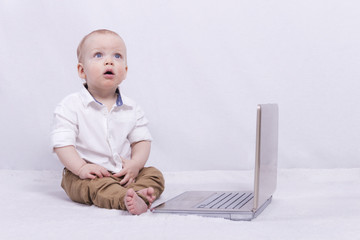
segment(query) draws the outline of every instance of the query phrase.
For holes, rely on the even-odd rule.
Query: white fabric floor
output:
[[[2,191],[0,202],[0,239],[142,239],[146,238],[155,239],[284,239],[352,239],[360,239],[360,169],[333,169],[329,170],[281,169],[278,174],[278,187],[272,202],[259,217],[250,222],[238,222],[217,218],[208,218],[196,216],[184,216],[164,214],[157,214],[148,212],[140,216],[132,216],[123,211],[102,209],[92,206],[81,205],[70,201],[60,186],[61,172],[47,171],[26,171],[0,170],[0,184]],[[186,190],[223,190],[252,189],[253,175],[251,171],[203,171],[201,172],[165,172],[166,189],[162,196],[156,203],[164,201]]]

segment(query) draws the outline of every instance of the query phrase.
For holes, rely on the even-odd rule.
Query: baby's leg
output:
[[[102,208],[127,210],[124,202],[124,198],[126,195],[127,189],[120,185],[120,179],[113,177],[109,177],[97,178],[93,180],[85,179],[81,179],[66,169],[63,177],[62,186],[68,195],[73,201],[90,205],[94,204],[95,205]]]
[[[147,200],[149,205],[157,199],[161,194],[164,190],[164,182],[165,182],[162,174],[159,170],[153,167],[144,167],[139,173],[139,174],[136,179],[135,183],[130,184],[129,187],[134,189],[134,191],[138,193]]]
[[[132,188],[127,190],[126,195],[124,199],[124,202],[127,209],[131,214],[135,215],[139,215],[146,212],[148,210],[148,206],[142,198],[138,196],[136,192],[135,192]]]
[[[147,211],[150,206],[160,195],[164,189],[164,179],[160,171],[154,168],[150,167],[141,170],[135,183],[129,185],[129,190],[120,185],[120,178],[111,177],[97,178],[93,180],[88,179],[84,180],[73,174],[66,169],[63,177],[62,186],[70,198],[74,201],[91,205],[92,204],[103,208],[127,210],[133,214],[140,214]]]

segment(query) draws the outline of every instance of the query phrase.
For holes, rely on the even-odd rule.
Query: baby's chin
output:
[[[102,85],[105,87],[113,88],[117,88],[118,86],[119,85],[120,85],[122,81],[121,81],[114,79],[105,79],[105,80]]]

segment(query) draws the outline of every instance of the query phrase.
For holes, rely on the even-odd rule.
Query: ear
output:
[[[128,66],[126,64],[125,69],[125,80],[127,75],[128,70]]]
[[[84,71],[84,67],[83,67],[82,63],[78,63],[77,68],[79,77],[82,79],[86,79],[86,75]]]

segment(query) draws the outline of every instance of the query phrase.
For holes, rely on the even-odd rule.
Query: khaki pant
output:
[[[64,169],[62,181],[61,185],[71,200],[81,203],[91,205],[93,204],[102,208],[127,210],[124,202],[124,198],[128,189],[133,188],[135,192],[145,188],[151,187],[154,189],[156,198],[160,196],[164,189],[164,179],[162,173],[154,167],[146,167],[141,170],[134,182],[127,187],[120,185],[121,178],[111,176],[111,177],[96,178],[92,180],[88,179],[81,179],[66,168]],[[143,199],[148,206],[149,202],[145,197],[140,194],[137,194]]]

